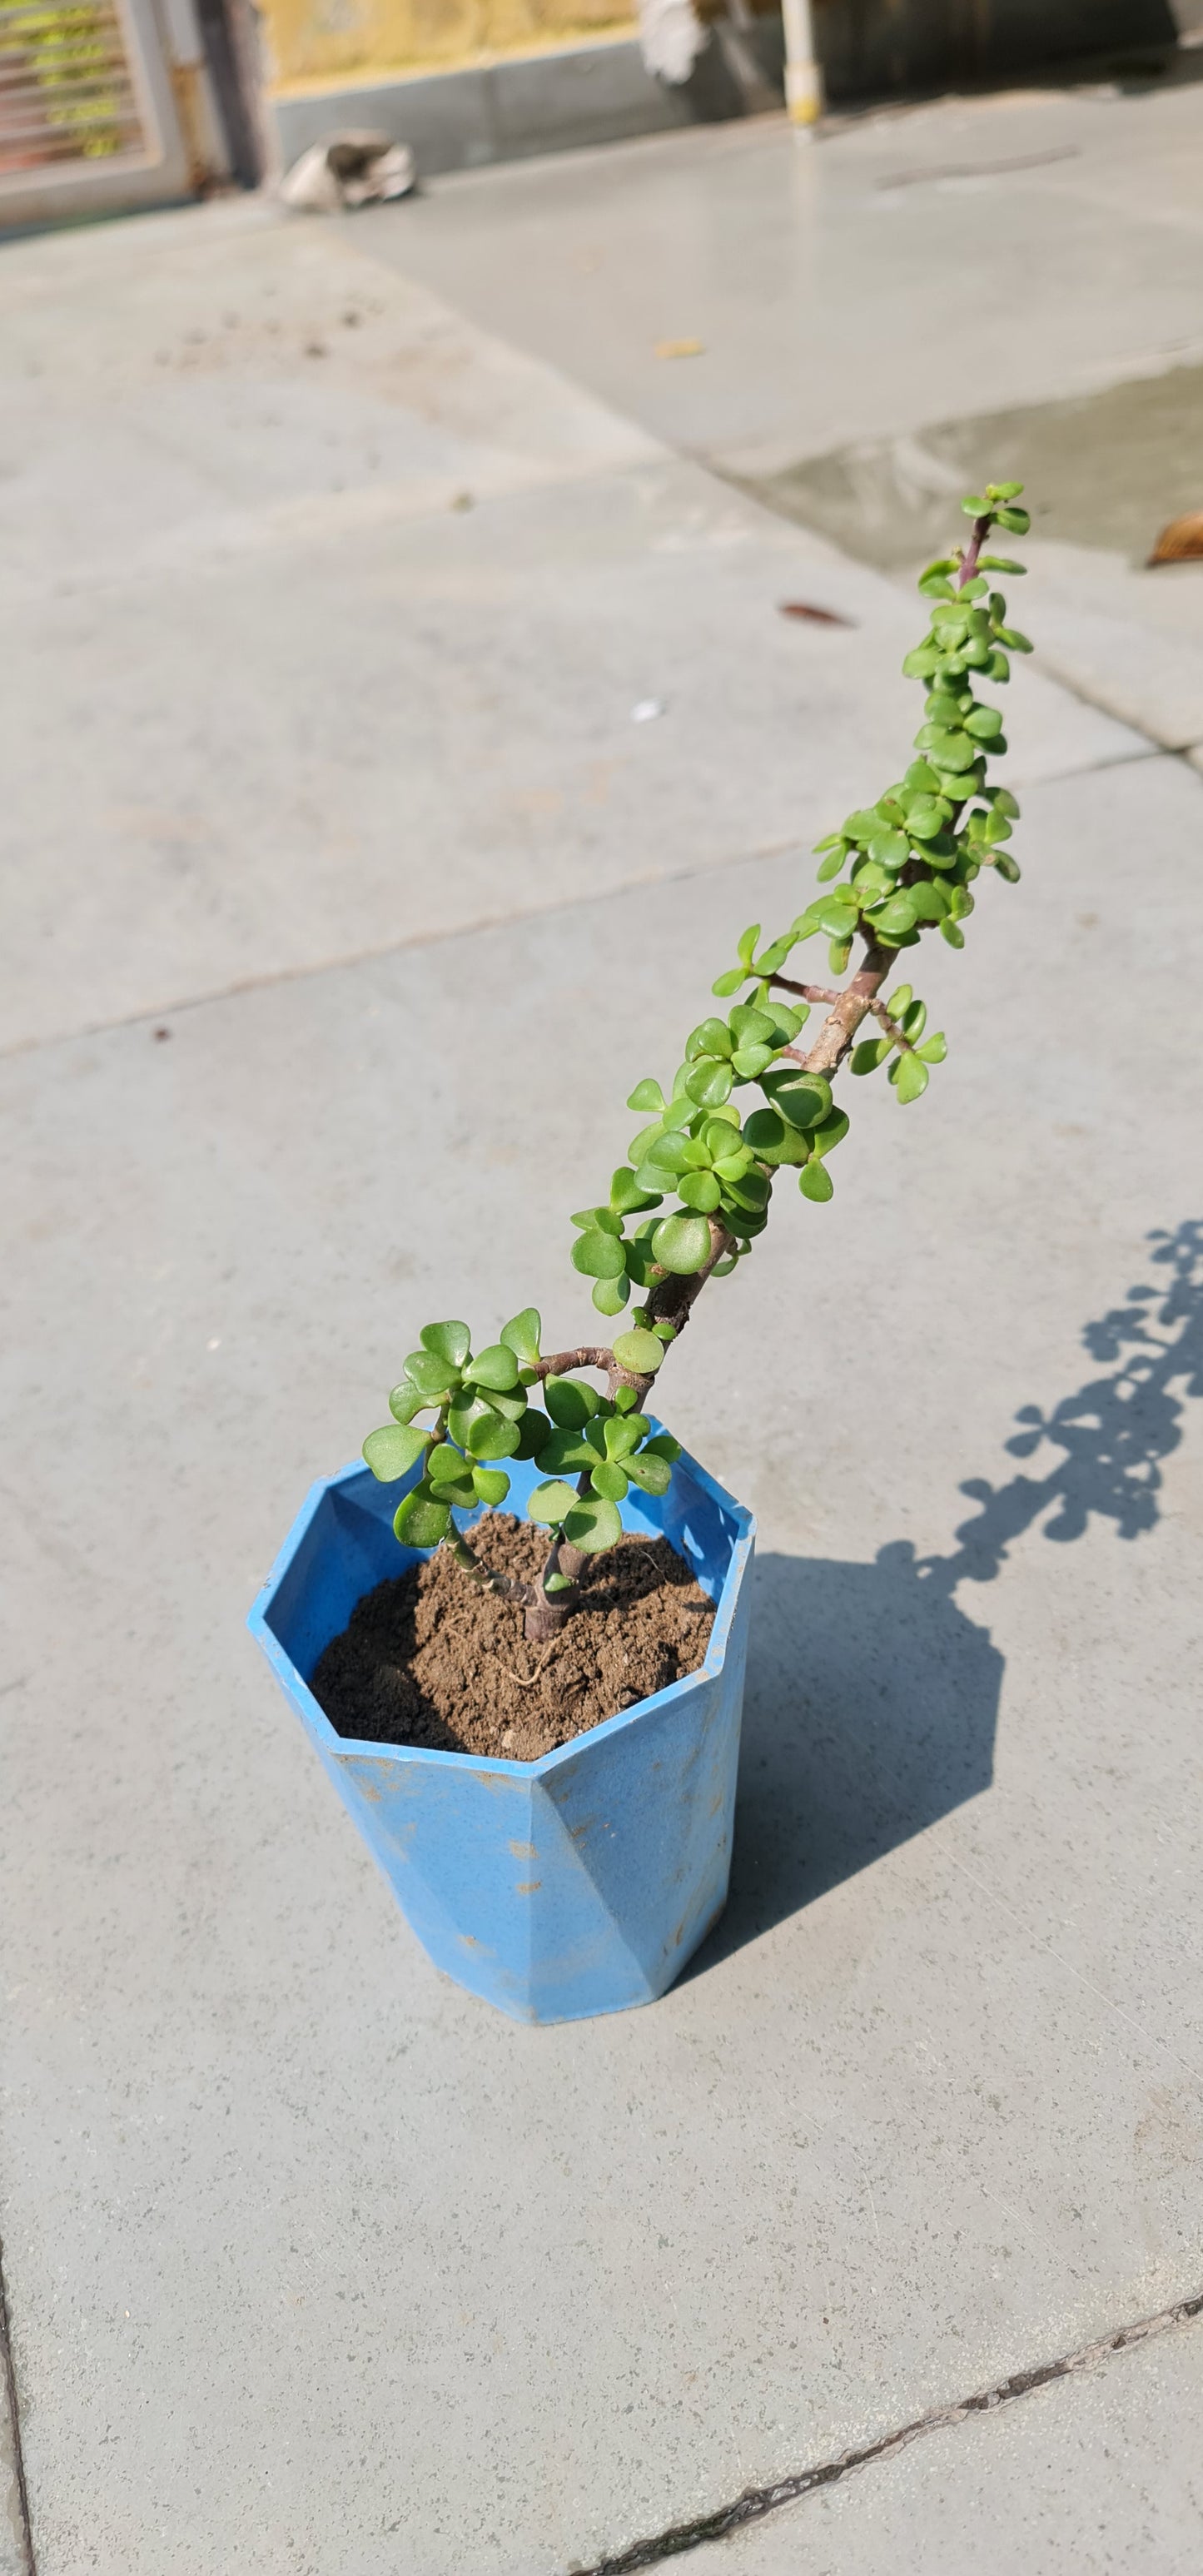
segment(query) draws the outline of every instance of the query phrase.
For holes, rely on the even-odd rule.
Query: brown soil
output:
[[[532,1761],[700,1666],[705,1654],[715,1609],[683,1558],[663,1539],[629,1539],[589,1561],[580,1604],[550,1647],[527,1645],[521,1609],[474,1586],[443,1550],[369,1592],[319,1660],[311,1689],[341,1736]],[[489,1567],[531,1581],[546,1559],[547,1537],[507,1513],[489,1513],[471,1534],[476,1551]]]

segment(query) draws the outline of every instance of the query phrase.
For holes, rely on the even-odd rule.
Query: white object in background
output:
[[[785,42],[785,88],[787,111],[791,122],[799,128],[808,129],[820,119],[823,104],[821,77],[814,51],[811,0],[781,0]]]
[[[660,718],[665,712],[665,702],[652,698],[636,702],[631,711],[631,722],[644,723]]]
[[[639,0],[639,27],[641,51],[648,72],[677,87],[687,81],[708,39],[691,0]]]
[[[395,199],[411,192],[416,184],[413,152],[382,133],[349,130],[308,148],[279,183],[279,195],[284,204],[296,211],[334,213],[372,201]]]

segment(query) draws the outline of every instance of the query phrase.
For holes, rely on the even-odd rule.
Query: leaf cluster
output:
[[[427,1324],[388,1400],[392,1421],[369,1434],[362,1445],[366,1463],[381,1483],[396,1482],[421,1462],[422,1474],[398,1506],[393,1525],[397,1538],[416,1549],[437,1546],[447,1535],[453,1512],[501,1505],[509,1494],[510,1476],[497,1462],[510,1458],[534,1460],[546,1474],[527,1506],[531,1518],[554,1529],[585,1554],[614,1545],[622,1532],[618,1508],[633,1482],[652,1496],[665,1493],[680,1446],[667,1434],[654,1432],[633,1385],[617,1383],[612,1397],[601,1396],[580,1376],[544,1374],[539,1313],[531,1307],[506,1323],[498,1341],[473,1355],[469,1327],[458,1319]],[[664,1355],[661,1341],[635,1330],[615,1342],[614,1357],[630,1374],[650,1378]],[[531,1399],[541,1380],[544,1410]],[[571,1473],[578,1479],[575,1489],[562,1480]],[[417,1422],[421,1415],[434,1416],[427,1428]]]
[[[1005,597],[986,576],[1024,571],[1022,565],[982,550],[993,526],[1021,534],[1029,524],[1017,484],[997,484],[962,505],[974,522],[973,569],[954,553],[926,566],[918,586],[930,603],[927,634],[903,662],[904,672],[927,683],[924,719],[905,775],[817,844],[819,894],[786,929],[765,941],[757,923],[737,943],[737,962],[716,977],[713,995],[735,1006],[692,1031],[668,1098],[651,1078],[640,1083],[627,1105],[656,1111],[612,1179],[608,1206],[580,1212],[573,1264],[594,1280],[594,1304],[610,1315],[666,1274],[729,1271],[765,1226],[774,1179],[785,1163],[797,1168],[801,1194],[819,1204],[834,1195],[826,1158],[849,1130],[847,1113],[834,1107],[827,1077],[809,1070],[794,1044],[812,1005],[784,971],[796,947],[822,934],[833,975],[845,972],[858,934],[878,955],[914,948],[926,929],[960,949],[976,901],[971,889],[986,866],[1013,884],[1021,872],[1006,846],[1019,810],[1011,791],[988,782],[987,763],[1007,749],[1001,712],[978,697],[978,682],[1006,683],[1012,654],[1031,650],[1028,639],[1008,623]],[[888,1063],[890,1082],[904,1105],[920,1097],[948,1045],[942,1031],[925,1038],[926,1007],[907,982],[874,1011],[879,1033],[855,1046],[851,1070],[862,1075]],[[744,1116],[736,1095],[752,1085],[768,1103]],[[714,1263],[712,1228],[721,1228],[733,1247]]]

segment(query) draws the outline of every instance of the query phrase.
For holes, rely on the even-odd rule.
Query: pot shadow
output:
[[[996,1580],[1013,1540],[1037,1522],[1050,1543],[1072,1544],[1097,1515],[1127,1542],[1149,1534],[1160,1516],[1161,1462],[1181,1443],[1186,1399],[1203,1397],[1203,1220],[1151,1234],[1151,1263],[1170,1275],[1130,1289],[1126,1301],[1083,1329],[1084,1346],[1101,1369],[1045,1416],[1035,1404],[1022,1407],[1006,1450],[1022,1460],[1048,1445],[1061,1453],[1041,1477],[1019,1472],[1002,1484],[972,1477],[959,1488],[977,1507],[946,1556],[917,1557],[909,1540],[890,1541],[871,1563],[767,1555],[757,1561],[731,1887],[727,1910],[684,1974],[697,1975],[990,1786],[1003,1664],[987,1631],[954,1598],[959,1585]]]

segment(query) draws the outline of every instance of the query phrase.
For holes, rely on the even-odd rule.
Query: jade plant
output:
[[[983,868],[1013,884],[1020,872],[1007,846],[1019,808],[1007,788],[987,783],[987,761],[1006,750],[1001,713],[978,695],[979,685],[1007,682],[1010,653],[1030,651],[988,576],[1021,573],[1025,567],[986,549],[994,529],[1022,535],[1030,525],[1017,483],[1002,483],[962,504],[973,524],[968,543],[929,565],[917,585],[930,604],[928,631],[902,665],[928,692],[914,758],[902,777],[818,844],[820,892],[785,930],[764,941],[759,924],[745,930],[711,991],[724,1006],[692,1029],[668,1091],[653,1077],[638,1081],[627,1103],[643,1120],[601,1201],[577,1211],[571,1259],[603,1317],[631,1316],[612,1342],[543,1354],[539,1312],[528,1307],[474,1355],[468,1325],[454,1320],[425,1325],[388,1402],[392,1419],[363,1442],[368,1467],[385,1483],[422,1469],[394,1516],[397,1538],[414,1549],[448,1548],[467,1579],[521,1606],[529,1639],[551,1638],[574,1610],[587,1558],[620,1540],[620,1507],[632,1484],[653,1497],[666,1493],[680,1446],[643,1409],[657,1373],[707,1281],[731,1274],[765,1228],[776,1182],[792,1172],[805,1200],[820,1206],[834,1195],[829,1160],[850,1129],[832,1086],[845,1064],[854,1077],[883,1070],[901,1105],[918,1101],[948,1050],[906,972],[887,992],[902,957],[932,931],[959,950]],[[526,1512],[549,1536],[538,1580],[528,1583],[485,1567],[454,1515],[503,1503],[510,1488],[504,1460],[534,1460],[542,1474]],[[825,936],[831,977],[844,977],[858,939],[863,949],[846,983],[813,984],[785,972],[796,947]],[[797,1041],[814,1011],[823,1013],[809,1045]],[[603,1377],[602,1393],[580,1371]]]

